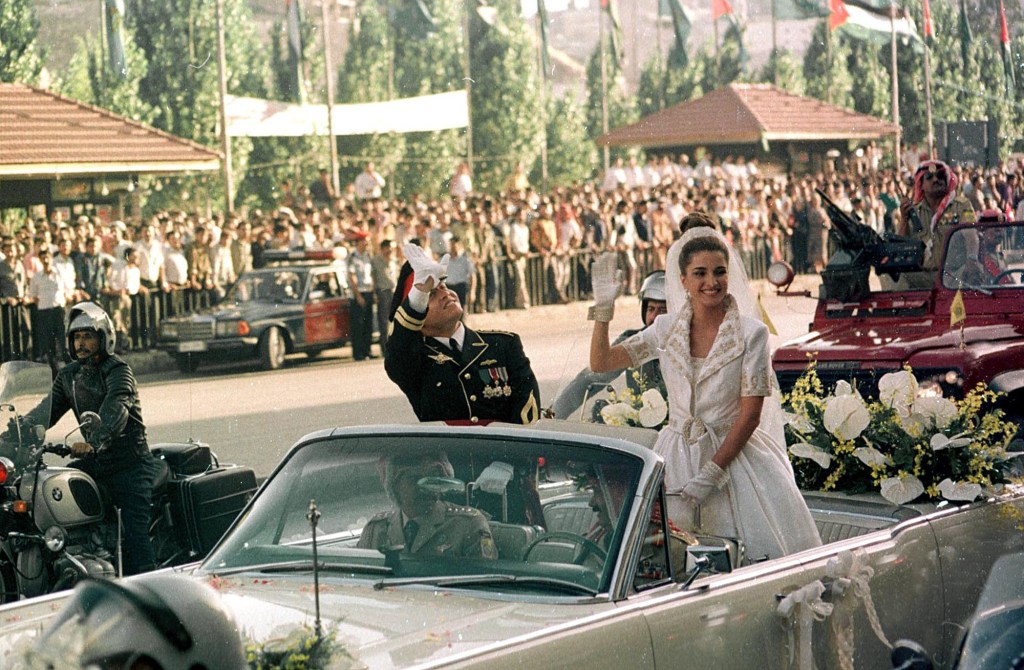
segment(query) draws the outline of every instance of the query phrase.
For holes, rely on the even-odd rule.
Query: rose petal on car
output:
[[[827,401],[823,417],[823,422],[826,429],[833,435],[844,441],[852,440],[859,436],[868,426],[870,422],[870,414],[862,399],[852,395],[832,397]]]
[[[656,389],[649,389],[642,394],[643,405],[638,414],[640,424],[645,427],[656,427],[660,426],[667,416],[668,410],[668,405],[661,393]]]
[[[829,469],[831,462],[831,455],[818,447],[805,442],[792,444],[788,450],[794,455],[812,460],[824,469]]]
[[[862,447],[854,450],[853,455],[863,463],[868,466],[880,466],[888,464],[890,461],[888,457],[873,447]]]
[[[883,498],[895,504],[901,505],[909,502],[915,499],[924,493],[925,489],[922,483],[917,477],[911,476],[907,476],[902,478],[898,477],[887,478],[881,481],[880,486],[880,492]]]
[[[947,478],[938,484],[938,488],[943,497],[948,500],[959,501],[973,501],[982,494],[982,488],[979,484],[967,482],[953,482],[951,479]]]

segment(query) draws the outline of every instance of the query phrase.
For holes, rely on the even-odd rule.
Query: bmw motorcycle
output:
[[[100,424],[99,414],[83,412],[80,425],[73,425],[60,442],[48,442],[46,427],[50,413],[51,370],[45,365],[21,360],[0,364],[0,426],[8,426],[0,435],[0,603],[68,589],[84,577],[109,578],[120,576],[122,537],[118,514],[95,481],[82,470],[48,462],[47,457],[69,457],[68,439],[77,432],[86,434]],[[256,480],[252,469],[220,464],[207,445],[192,442],[154,445],[151,449],[161,466],[154,485],[150,533],[159,568],[183,564],[201,559],[210,551],[255,492]]]

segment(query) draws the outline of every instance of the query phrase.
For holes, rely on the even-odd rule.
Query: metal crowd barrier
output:
[[[214,301],[214,292],[205,290],[175,289],[168,293],[152,290],[132,297],[127,341],[122,348],[130,350],[144,350],[154,348],[158,339],[158,326],[162,318],[190,313],[211,306]],[[499,310],[513,309],[515,305],[515,262],[502,257],[495,260],[492,266],[477,268],[477,290],[467,307],[470,314],[488,309]],[[24,360],[32,358],[31,306],[4,303],[0,307],[0,361]],[[539,254],[530,254],[527,258],[525,273],[530,305],[557,304],[559,297],[552,281],[551,263]],[[595,254],[589,250],[575,252],[564,257],[568,280],[563,292],[570,301],[586,300],[590,294],[590,269]],[[768,264],[767,245],[755,243],[752,250],[738,250],[750,279],[765,278]],[[632,288],[637,289],[644,276],[655,267],[654,253],[649,248],[633,252],[637,266]]]

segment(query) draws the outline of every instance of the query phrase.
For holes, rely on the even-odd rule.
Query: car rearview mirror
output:
[[[696,569],[699,563],[703,563],[702,559],[707,559],[707,563],[703,566],[703,571],[707,573],[730,573],[732,569],[732,563],[729,548],[725,546],[694,545],[686,547],[686,573]]]
[[[417,480],[417,485],[421,490],[440,495],[453,492],[461,492],[465,490],[465,483],[460,480],[452,478],[436,477],[424,477]]]

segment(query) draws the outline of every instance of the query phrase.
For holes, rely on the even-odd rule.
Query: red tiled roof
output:
[[[0,176],[54,176],[63,174],[166,172],[219,169],[220,153],[196,143],[182,139],[102,109],[23,84],[0,84]]]
[[[769,84],[743,84],[733,83],[711,92],[701,98],[684,102],[650,115],[633,124],[615,129],[597,139],[599,146],[618,146],[635,145],[649,147],[665,146],[758,143],[765,141],[863,139],[877,139],[895,133],[896,127],[891,123],[817,100],[792,94]]]

